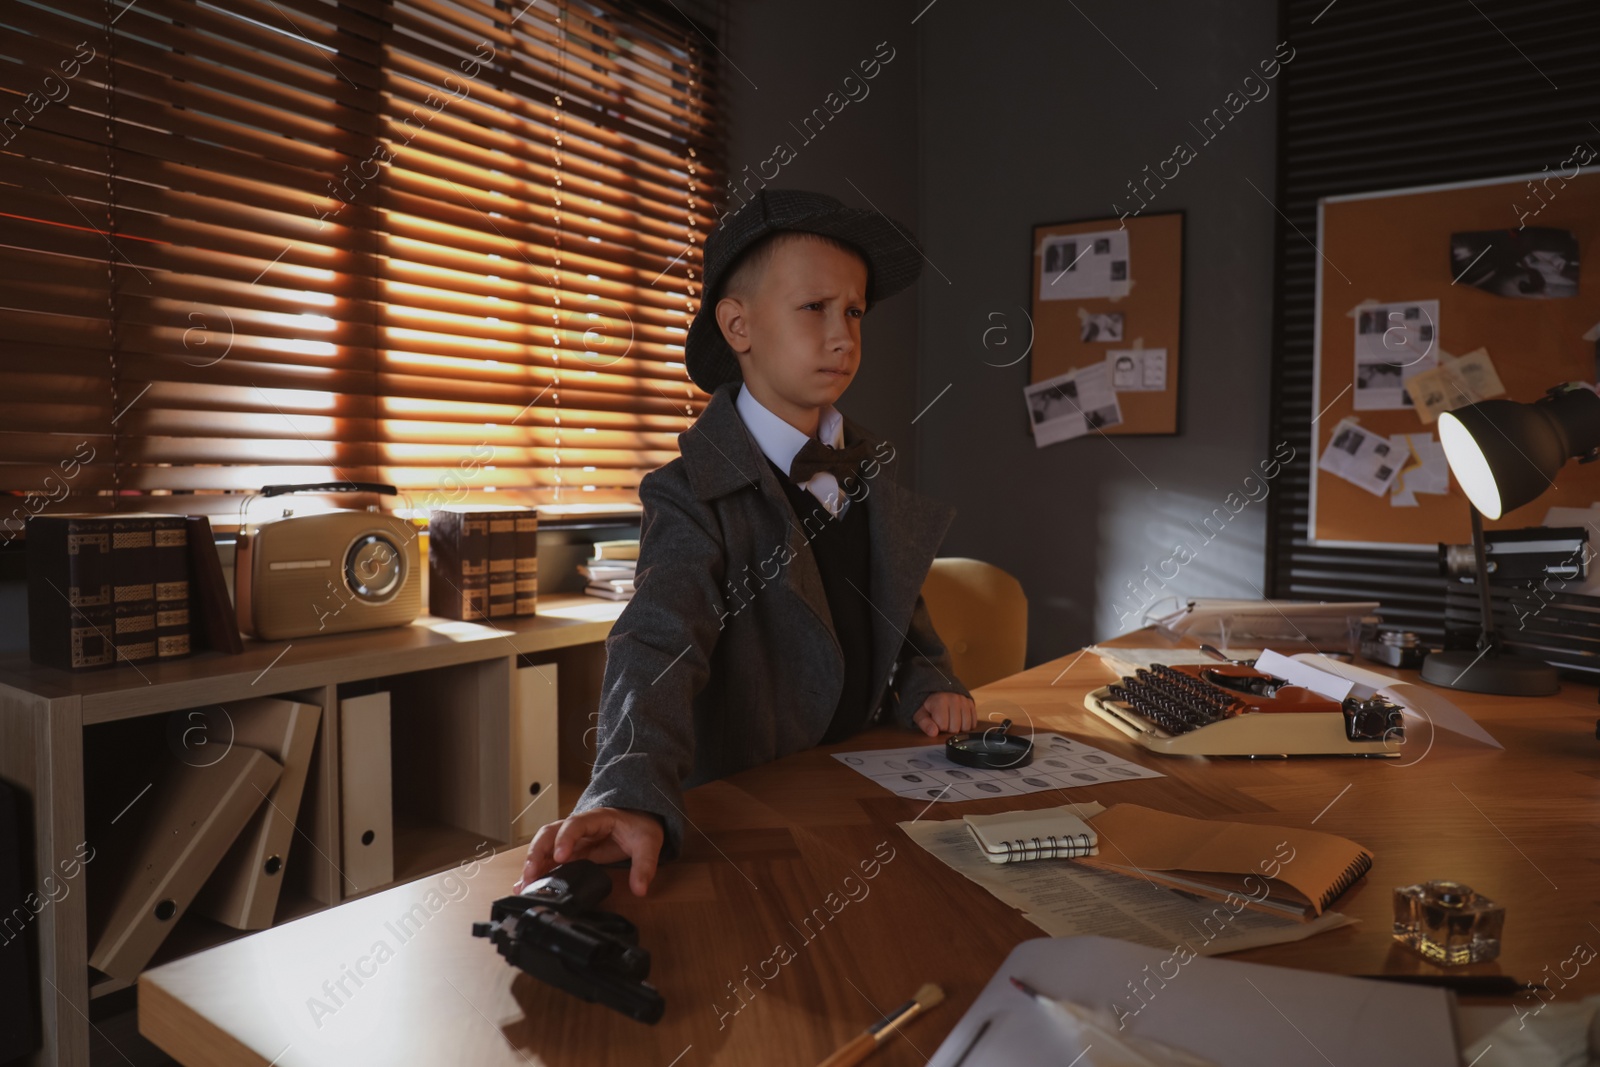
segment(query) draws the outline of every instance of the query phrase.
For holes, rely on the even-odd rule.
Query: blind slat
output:
[[[367,477],[426,493],[484,444],[496,460],[475,470],[467,500],[507,503],[636,503],[639,478],[676,455],[677,438],[706,403],[683,369],[683,337],[697,305],[702,241],[716,221],[722,183],[717,84],[699,28],[614,4],[483,0],[145,0],[119,10],[96,0],[40,0],[0,13],[0,104],[24,105],[25,117],[0,132],[6,206],[0,220],[0,492],[29,497],[82,440],[97,450],[72,489],[79,510],[183,510],[231,524],[241,495],[270,482]],[[67,97],[33,113],[25,108],[41,77],[84,52]]]

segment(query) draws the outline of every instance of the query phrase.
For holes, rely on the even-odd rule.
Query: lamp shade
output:
[[[1439,433],[1449,466],[1474,507],[1487,519],[1495,519],[1532,501],[1553,485],[1555,475],[1570,458],[1588,455],[1600,447],[1600,396],[1586,385],[1561,386],[1539,400],[1529,404],[1502,399],[1482,401],[1439,415]]]

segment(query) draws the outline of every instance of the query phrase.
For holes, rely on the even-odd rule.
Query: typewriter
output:
[[[1084,701],[1087,708],[1153,752],[1176,755],[1271,757],[1317,755],[1398,757],[1404,739],[1403,708],[1381,696],[1335,700],[1249,666],[1219,663],[1145,667],[1120,682],[1091,692]]]

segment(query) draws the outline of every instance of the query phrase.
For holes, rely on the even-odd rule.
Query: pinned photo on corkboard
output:
[[[1120,312],[1093,313],[1080,309],[1080,320],[1081,324],[1080,339],[1085,342],[1103,341],[1108,342],[1124,340],[1124,315]]]
[[[1085,435],[1177,434],[1181,333],[1184,213],[1176,211],[1149,215],[1085,219],[1033,225],[1030,240],[1033,339],[1028,386],[1025,390],[1029,429],[1039,447]],[[1059,401],[1054,392],[1068,382],[1088,391],[1095,402],[1057,416],[1051,408]]]
[[[1578,239],[1572,231],[1545,227],[1530,227],[1525,229],[1452,233],[1450,246],[1452,271],[1460,283],[1504,297],[1527,299],[1572,298],[1578,296],[1580,260]]]

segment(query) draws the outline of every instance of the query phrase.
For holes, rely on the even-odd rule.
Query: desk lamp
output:
[[[1584,463],[1600,457],[1600,396],[1587,384],[1574,382],[1553,387],[1542,399],[1528,404],[1502,399],[1479,402],[1439,415],[1439,433],[1449,467],[1469,499],[1478,590],[1482,620],[1476,650],[1444,651],[1427,656],[1421,676],[1430,683],[1446,687],[1501,695],[1538,696],[1554,694],[1559,687],[1555,669],[1547,663],[1518,658],[1501,650],[1495,633],[1488,580],[1482,518],[1495,519],[1534,500],[1553,485],[1554,475],[1574,456]]]

